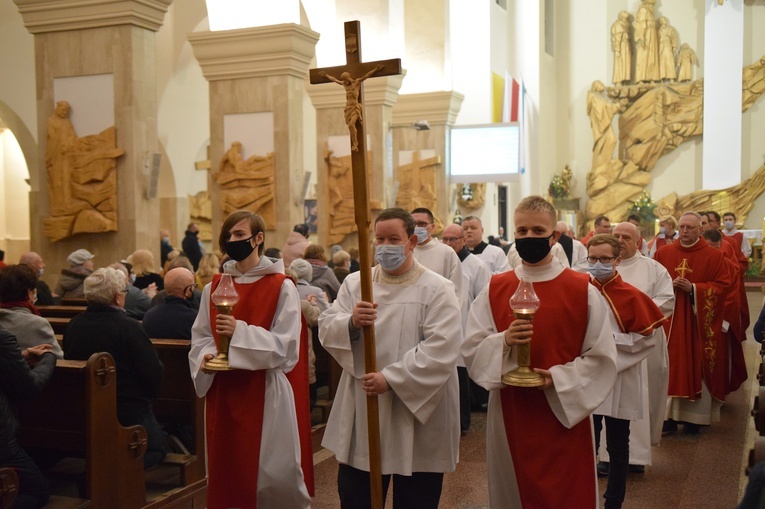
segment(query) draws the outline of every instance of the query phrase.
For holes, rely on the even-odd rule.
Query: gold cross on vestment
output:
[[[686,274],[690,272],[691,273],[694,271],[689,267],[687,262],[688,262],[687,258],[683,258],[682,262],[680,266],[675,268],[676,273],[678,273],[682,278],[686,278]]]

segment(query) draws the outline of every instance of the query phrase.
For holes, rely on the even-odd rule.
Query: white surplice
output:
[[[481,253],[472,253],[480,258],[489,268],[491,274],[496,274],[505,272],[511,269],[504,251],[499,247],[490,244],[489,243]]]
[[[385,377],[392,390],[378,396],[383,474],[410,475],[414,472],[449,472],[455,469],[458,458],[460,435],[458,385],[456,366],[462,332],[459,319],[459,310],[453,283],[416,263],[412,270],[401,276],[386,276],[379,265],[373,269],[373,299],[378,305],[375,329],[376,367]],[[320,339],[324,347],[338,362],[343,370],[322,444],[335,453],[338,461],[364,471],[369,471],[366,399],[361,380],[365,372],[362,332],[351,325],[353,307],[361,300],[359,272],[347,276],[333,304],[320,318]]]
[[[422,265],[436,273],[450,280],[454,285],[458,302],[462,307],[464,300],[464,291],[463,270],[458,256],[452,248],[440,242],[433,238],[425,244],[417,245],[413,253],[416,260]]]
[[[270,331],[238,320],[229,345],[229,364],[232,368],[251,370],[266,370],[266,381],[263,422],[258,477],[258,506],[263,507],[283,507],[310,508],[310,500],[304,482],[300,461],[300,451],[294,395],[285,374],[293,369],[298,360],[301,322],[299,318],[301,311],[299,295],[293,283],[286,278],[282,284],[273,323]],[[202,397],[208,392],[215,375],[199,371],[205,354],[218,354],[210,324],[210,283],[203,290],[198,316],[193,326],[189,361],[191,374],[197,394]],[[224,272],[233,275],[238,284],[254,283],[267,274],[285,273],[282,259],[275,263],[263,256],[258,266],[243,274],[238,271],[234,261],[226,262]],[[236,305],[255,305],[251,303],[241,302]]]
[[[489,296],[489,285],[477,297],[471,309],[462,350],[471,378],[477,383],[490,391],[487,419],[487,458],[491,507],[520,507],[520,497],[514,474],[515,467],[508,445],[499,390],[503,387],[501,375],[517,367],[516,349],[509,349],[504,340],[504,331],[498,331],[492,313]],[[587,326],[580,356],[563,365],[552,366],[550,370],[554,384],[544,392],[553,413],[565,427],[570,428],[590,416],[611,391],[616,377],[616,349],[609,325],[607,304],[597,289],[588,285],[588,303]],[[533,283],[552,280],[563,272],[564,267],[554,259],[551,263],[538,267],[521,266],[515,270],[518,277],[524,277]]]

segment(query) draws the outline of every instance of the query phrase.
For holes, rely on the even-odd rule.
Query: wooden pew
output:
[[[71,318],[55,317],[46,317],[46,318],[53,328],[54,334],[64,334],[70,322]]]
[[[87,306],[87,300],[83,297],[81,298],[62,298],[61,303],[61,305],[68,306]]]
[[[8,468],[0,468],[0,509],[10,509],[12,506],[18,494],[19,484],[18,477],[14,469]]]
[[[52,305],[39,305],[41,306],[36,306],[42,316],[46,318],[67,318],[71,319],[87,310],[87,306],[74,306]]]
[[[143,458],[147,445],[147,434],[142,426],[123,427],[118,423],[116,411],[116,372],[113,358],[108,353],[96,353],[87,361],[58,360],[52,379],[34,401],[20,409],[21,426],[18,437],[22,447],[57,451],[72,457],[85,457],[85,471],[82,497],[91,500],[93,507],[132,509],[142,507],[146,502],[143,465]]]

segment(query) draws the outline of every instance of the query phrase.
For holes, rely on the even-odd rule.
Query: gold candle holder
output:
[[[223,274],[217,288],[210,298],[220,314],[226,315],[230,315],[234,305],[238,302],[239,296],[233,283],[233,277],[229,274]],[[219,351],[216,357],[206,363],[206,369],[213,371],[229,371],[235,369],[229,366],[228,357],[228,353],[230,342],[230,336],[219,334]]]
[[[538,387],[544,385],[544,377],[531,369],[530,350],[530,344],[526,343],[521,345],[516,345],[518,367],[502,376],[502,383],[506,385],[520,387]],[[515,318],[532,321],[541,301],[535,293],[531,282],[521,278],[519,285],[510,300],[510,306],[513,311]]]

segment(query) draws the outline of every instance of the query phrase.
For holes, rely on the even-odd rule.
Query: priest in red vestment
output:
[[[728,346],[722,334],[725,301],[731,282],[731,275],[722,253],[708,245],[701,236],[700,215],[694,212],[685,212],[679,220],[679,241],[659,249],[656,254],[656,260],[666,268],[673,279],[676,301],[668,335],[669,365],[669,395],[672,399],[670,414],[670,420],[686,423],[685,432],[698,432],[700,425],[708,425],[719,420],[719,409],[724,399],[727,383],[727,362],[722,362],[721,357],[726,357]]]

